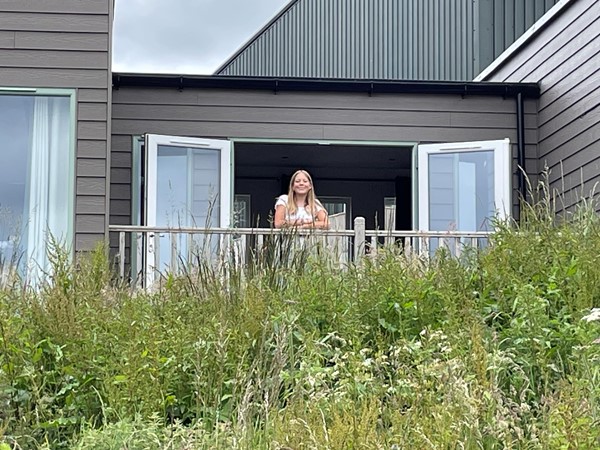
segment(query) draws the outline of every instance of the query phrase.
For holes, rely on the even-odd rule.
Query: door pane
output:
[[[429,229],[436,231],[456,230],[465,231],[485,231],[491,229],[489,220],[495,214],[494,159],[494,150],[486,150],[485,151],[467,152],[439,153],[429,154],[429,177]]]
[[[216,149],[202,149],[163,145],[158,145],[157,153],[156,204],[156,226],[169,228],[190,227],[210,228],[220,226],[220,151]],[[193,236],[193,242],[187,234],[173,235],[160,235],[160,259],[158,267],[163,270],[171,265],[171,239],[177,239],[178,257],[185,261],[189,252],[196,253],[210,243],[201,235]]]
[[[194,226],[199,227],[220,227],[219,218],[220,209],[219,202],[219,190],[220,157],[219,150],[188,148],[159,145],[157,157],[157,210],[156,225],[174,227]]]

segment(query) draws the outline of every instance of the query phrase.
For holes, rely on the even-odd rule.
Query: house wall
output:
[[[427,143],[501,139],[508,137],[515,144],[517,140],[516,123],[516,101],[512,98],[451,95],[383,94],[317,92],[298,92],[278,91],[276,96],[272,91],[211,89],[185,89],[120,87],[113,92],[112,120],[112,163],[110,224],[131,224],[131,166],[132,136],[148,133],[214,138],[298,139],[415,142]],[[525,103],[525,144],[528,172],[537,173],[537,119],[535,102],[528,99]]]
[[[111,76],[110,70],[113,0],[3,0],[0,4],[0,87],[70,88],[76,90],[77,106],[76,159],[75,250],[86,250],[105,238],[108,221],[108,182],[110,122]]]
[[[538,154],[540,171],[547,166],[550,171],[549,180],[553,190],[564,193],[559,204],[561,209],[573,206],[583,196],[589,195],[600,181],[600,67],[600,2],[593,0],[576,0],[533,39],[494,73],[486,78],[490,81],[529,81],[540,82],[541,96],[538,102]]]

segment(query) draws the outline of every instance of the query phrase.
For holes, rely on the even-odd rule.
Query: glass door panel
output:
[[[511,201],[510,142],[506,139],[498,141],[486,141],[462,143],[419,145],[418,150],[418,162],[419,230],[426,231],[490,231],[494,218],[503,218],[510,215]]]
[[[223,141],[155,135],[147,135],[146,140],[147,158],[146,195],[146,224],[150,226],[174,228],[192,227],[203,228],[229,227],[231,203],[231,149],[229,141]],[[177,258],[185,261],[192,252],[196,257],[199,250],[209,250],[216,245],[217,238],[206,238],[199,233],[192,238],[186,233],[176,235],[174,244],[171,236],[165,234],[146,244],[146,273],[168,270],[176,265],[178,261],[173,261],[173,248],[177,248]]]

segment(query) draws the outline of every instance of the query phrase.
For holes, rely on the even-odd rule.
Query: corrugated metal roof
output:
[[[429,80],[470,80],[489,64],[550,8],[559,0],[293,0],[273,19],[216,71],[220,75],[331,78]]]

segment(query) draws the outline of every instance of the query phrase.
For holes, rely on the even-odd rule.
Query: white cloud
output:
[[[113,48],[113,71],[120,72],[198,74],[212,74],[219,66],[287,4],[289,0],[116,0]]]

